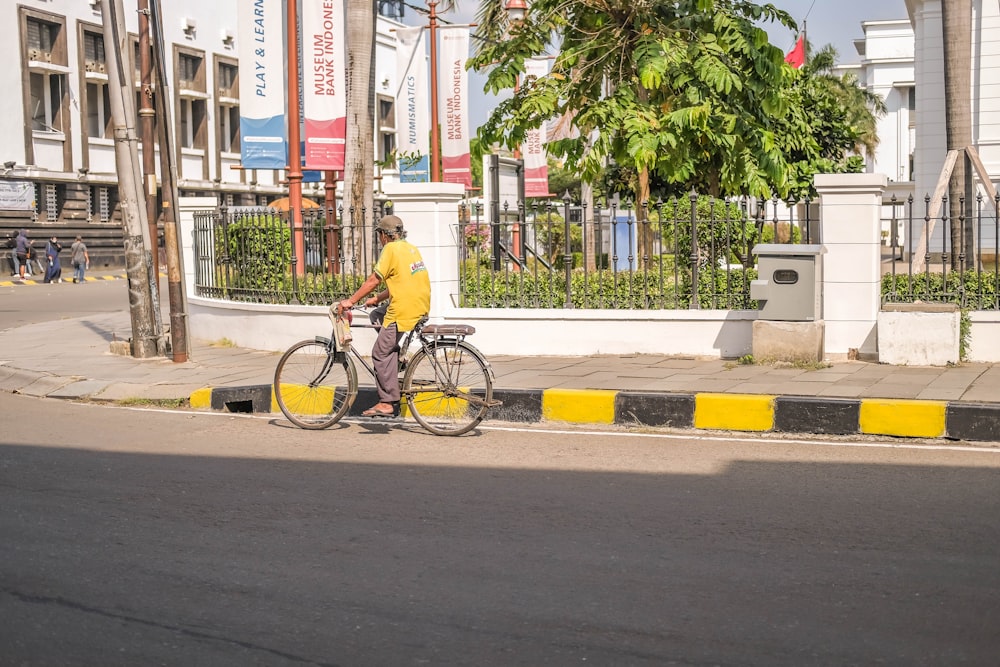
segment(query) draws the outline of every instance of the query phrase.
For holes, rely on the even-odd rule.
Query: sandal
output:
[[[369,417],[395,417],[395,409],[390,405],[383,403],[379,403],[374,406],[362,412],[362,416]]]

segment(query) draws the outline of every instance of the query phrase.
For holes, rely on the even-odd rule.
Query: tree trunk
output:
[[[374,140],[375,15],[375,4],[370,0],[347,0],[346,26],[350,38],[347,43],[347,125],[345,155],[344,194],[344,209],[352,227],[355,241],[361,245],[354,248],[355,258],[364,269],[364,273],[369,273],[374,250],[366,245],[374,241],[370,229],[373,220]]]
[[[972,171],[964,149],[972,145],[971,98],[971,28],[972,16],[970,0],[941,0],[942,15],[947,148],[962,151],[952,173],[949,188],[949,211],[951,238],[950,260],[952,268],[960,268],[960,253],[964,253],[965,261],[974,261],[973,255],[976,246],[974,216],[970,214],[973,208]],[[960,220],[963,214],[967,217],[964,227]],[[964,212],[962,206],[962,198],[965,202]]]

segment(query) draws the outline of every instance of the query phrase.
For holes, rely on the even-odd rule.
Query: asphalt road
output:
[[[302,432],[279,420],[237,415],[142,411],[0,394],[0,661],[18,665],[668,665],[996,665],[1000,647],[1000,450],[893,443],[781,441],[752,436],[720,438],[529,429],[482,431],[467,438],[435,438],[418,429],[344,424],[324,432]]]
[[[0,286],[0,331],[29,324],[101,313],[123,311],[130,307],[126,280],[118,280],[72,284],[70,269],[70,281],[59,284],[47,284]],[[161,303],[167,303],[165,291],[161,297]]]

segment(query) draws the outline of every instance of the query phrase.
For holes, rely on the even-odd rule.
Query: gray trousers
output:
[[[377,391],[381,402],[388,403],[400,402],[400,390],[398,378],[398,345],[403,334],[397,331],[397,327],[394,323],[386,327],[381,328],[372,350],[372,359],[376,377]]]

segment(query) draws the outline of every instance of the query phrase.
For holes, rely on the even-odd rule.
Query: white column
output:
[[[194,253],[194,213],[201,211],[217,212],[218,204],[217,199],[213,196],[207,197],[179,197],[176,223],[184,273],[183,284],[186,295],[189,299],[194,296],[196,260]]]
[[[458,248],[462,238],[459,226],[459,205],[464,197],[464,186],[460,184],[442,183],[386,183],[383,190],[393,203],[393,213],[402,219],[407,235],[407,240],[419,248],[430,275],[432,290],[430,316],[437,319],[457,306],[459,283]]]
[[[881,174],[824,174],[815,176],[815,185],[820,198],[821,241],[827,250],[823,260],[823,317],[825,324],[825,358],[844,358],[852,349],[865,358],[877,358],[876,322],[880,306],[880,215],[882,195],[887,185],[887,177]]]

